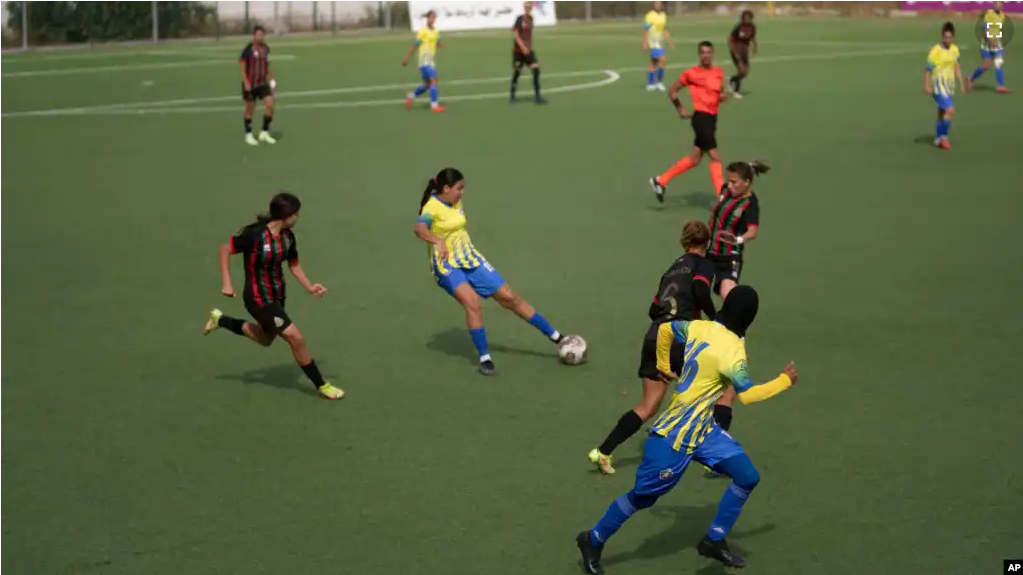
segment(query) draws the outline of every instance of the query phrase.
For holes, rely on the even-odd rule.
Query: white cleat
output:
[[[656,85],[656,89],[663,92],[666,91],[666,88],[663,83],[659,83]]]
[[[265,131],[261,131],[259,137],[259,141],[269,144],[276,144],[276,139],[271,136],[269,132]]]
[[[732,94],[733,97],[738,100],[743,99],[743,97],[744,97],[742,93],[737,91],[734,91]]]
[[[258,141],[252,133],[247,133],[245,137],[245,141],[247,145],[254,146],[258,146]]]
[[[646,91],[651,92],[655,91],[657,90],[657,86],[654,84],[648,84],[646,87]]]

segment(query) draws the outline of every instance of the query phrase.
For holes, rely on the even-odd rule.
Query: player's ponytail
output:
[[[766,163],[755,159],[748,162],[743,161],[730,163],[727,167],[727,172],[738,174],[744,180],[750,182],[756,177],[770,172],[770,168]]]
[[[273,221],[280,220],[285,220],[298,213],[301,207],[301,203],[298,197],[293,194],[286,192],[281,192],[272,197],[268,211],[257,214],[255,221],[245,226],[239,231],[239,235],[262,227]]]
[[[443,193],[445,187],[453,187],[465,178],[457,168],[448,167],[443,169],[427,183],[426,189],[424,189],[421,199],[419,212],[420,214],[432,195]]]

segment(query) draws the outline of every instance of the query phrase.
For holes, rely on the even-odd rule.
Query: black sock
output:
[[[270,125],[273,119],[272,115],[265,115],[263,118],[262,130],[265,132],[268,132],[270,128]]]
[[[246,134],[251,134],[252,130],[252,119],[250,118],[244,118],[244,122],[245,130]]]
[[[244,320],[227,316],[221,316],[218,322],[218,326],[228,330],[238,335],[244,335],[243,328]]]
[[[600,452],[605,455],[610,455],[615,448],[637,432],[642,426],[643,420],[634,410],[630,410],[622,415],[614,428],[599,448]]]
[[[317,389],[323,386],[325,382],[314,360],[306,365],[300,367],[307,377],[313,382]]]
[[[514,96],[517,90],[517,85],[521,71],[517,69],[513,71],[513,75],[511,81],[511,95]]]
[[[716,422],[723,430],[728,431],[732,422],[733,414],[732,408],[724,405],[715,405],[713,414]]]
[[[540,69],[535,67],[532,71],[533,79],[533,83],[535,95],[538,99],[540,96]]]

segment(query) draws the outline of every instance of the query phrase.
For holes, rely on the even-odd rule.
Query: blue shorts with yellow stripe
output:
[[[488,298],[506,284],[505,280],[489,262],[484,261],[481,265],[470,269],[464,269],[447,266],[444,274],[435,267],[434,272],[439,286],[453,296],[456,288],[465,283],[469,284],[480,297]]]
[[[437,73],[436,69],[434,65],[424,65],[419,67],[421,77],[424,82],[428,82],[433,79],[437,78]]]
[[[933,95],[934,100],[939,110],[947,110],[953,108],[953,99],[952,95],[948,94],[943,94],[936,92]]]
[[[982,59],[987,60],[992,60],[997,57],[1004,57],[1004,48],[981,48],[981,55]]]
[[[661,48],[650,48],[650,60],[658,60],[665,56],[665,51],[663,47]]]
[[[638,495],[646,495],[659,497],[667,493],[679,482],[690,463],[694,460],[713,469],[720,462],[746,453],[740,444],[715,424],[710,432],[696,450],[687,454],[685,449],[678,451],[673,448],[673,440],[652,432],[644,445],[644,454],[642,462],[637,470],[634,491]]]

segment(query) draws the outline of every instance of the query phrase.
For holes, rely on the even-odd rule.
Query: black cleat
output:
[[[509,103],[514,104],[518,102],[516,95],[517,94],[512,93],[510,96],[509,101]]]
[[[481,362],[479,366],[479,372],[485,376],[489,376],[496,375],[496,369],[495,365],[493,361],[489,359]]]
[[[576,538],[577,546],[581,553],[583,566],[585,572],[591,575],[604,575],[604,570],[601,564],[601,554],[604,546],[594,546],[589,531],[585,531],[578,534]]]
[[[712,540],[706,535],[697,546],[697,550],[700,555],[719,561],[727,567],[740,568],[744,568],[746,564],[745,560],[738,554],[730,550],[728,544],[724,539],[717,541]]]
[[[535,99],[535,104],[540,105],[544,105],[548,104],[548,100],[540,96],[536,96]]]
[[[659,203],[664,203],[664,196],[666,189],[665,185],[660,184],[657,177],[653,177],[649,179],[649,183],[653,190],[655,194],[656,198]]]

